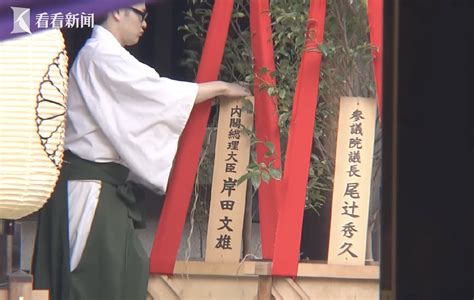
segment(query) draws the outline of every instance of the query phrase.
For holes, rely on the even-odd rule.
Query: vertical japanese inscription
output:
[[[368,214],[370,195],[370,189],[376,113],[376,99],[342,97],[340,106],[334,183],[329,251],[328,258],[328,263],[333,264],[364,265],[365,261]]]
[[[240,257],[246,190],[246,182],[237,185],[238,179],[245,173],[249,161],[250,149],[250,137],[244,132],[243,128],[252,128],[253,116],[242,110],[242,99],[223,99],[220,103],[218,127],[217,132],[214,167],[211,196],[211,205],[209,218],[205,260],[215,262],[238,262]]]

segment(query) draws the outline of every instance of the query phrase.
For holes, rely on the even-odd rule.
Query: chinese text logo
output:
[[[69,12],[65,14],[61,12],[53,13],[42,12],[35,15],[35,24],[37,29],[46,29],[50,28],[54,29],[69,28],[83,28],[87,27],[91,28],[94,27],[94,13],[75,13]],[[10,33],[27,33],[31,34],[30,23],[30,8],[12,7],[13,13],[13,29]]]
[[[41,29],[52,28],[64,28],[62,27],[71,28],[83,28],[87,27],[92,28],[94,25],[94,14],[91,13],[87,14],[83,12],[79,14],[80,13],[72,13],[70,12],[66,14],[61,13],[61,12],[49,14],[45,12],[36,15],[36,24],[37,28]]]

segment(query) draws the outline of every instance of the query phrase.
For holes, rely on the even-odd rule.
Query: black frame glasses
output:
[[[146,11],[142,11],[133,7],[128,7],[128,9],[130,9],[139,16],[141,17],[141,22],[145,21],[148,16],[148,12]]]

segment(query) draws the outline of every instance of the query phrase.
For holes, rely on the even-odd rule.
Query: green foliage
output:
[[[324,42],[318,48],[324,56],[320,76],[319,95],[308,184],[306,205],[318,211],[331,195],[337,128],[337,119],[340,96],[353,96],[374,97],[374,89],[371,48],[369,43],[365,1],[327,0],[327,9],[325,25]],[[270,0],[270,6],[276,71],[272,75],[276,80],[276,86],[259,86],[270,94],[276,96],[281,136],[281,159],[284,161],[296,81],[301,55],[304,48],[307,14],[309,7],[309,0]],[[229,35],[220,72],[221,79],[227,81],[243,81],[252,86],[254,80],[250,39],[248,1],[235,0]],[[212,7],[212,0],[190,0],[195,7],[185,13],[186,25],[179,28],[190,47],[186,52],[187,56],[183,63],[193,70],[197,70],[200,54],[204,41]],[[258,187],[261,181],[267,182],[272,179],[279,180],[282,175],[280,170],[274,168],[272,163],[267,166],[262,163],[258,164],[252,154],[252,161],[248,167],[248,173],[239,179],[239,183],[249,178],[254,187]],[[267,142],[268,155],[274,154],[274,145]],[[252,132],[248,132],[252,135],[253,144],[260,143]],[[264,74],[269,70],[261,69],[256,76]]]

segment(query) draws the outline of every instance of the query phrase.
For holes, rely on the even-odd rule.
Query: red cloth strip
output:
[[[298,266],[304,206],[305,201],[314,128],[317,104],[321,61],[322,55],[317,46],[323,42],[324,27],[326,8],[326,0],[312,0],[310,4],[307,27],[305,46],[298,74],[288,141],[284,171],[284,183],[286,188],[283,192],[285,201],[281,207],[277,225],[273,263],[272,275],[296,277]]]
[[[196,174],[202,145],[204,138],[211,105],[209,100],[194,107],[180,140],[179,147],[169,182],[163,209],[160,218],[154,241],[150,259],[150,274],[173,274],[174,267],[183,229]],[[216,1],[213,8],[210,22],[196,80],[198,82],[212,81],[217,79],[222,60],[233,8],[233,1]]]
[[[370,33],[370,37],[371,43],[376,49],[374,52],[373,60],[376,85],[376,92],[378,101],[379,115],[380,120],[382,120],[382,107],[383,85],[382,79],[383,73],[383,0],[368,0],[368,5],[367,9],[368,13],[368,20]]]
[[[274,146],[274,155],[270,157],[264,157],[268,150],[264,144],[258,143],[256,147],[257,153],[257,163],[264,162],[267,166],[274,160],[273,168],[281,169],[280,130],[278,125],[277,98],[269,96],[267,90],[261,88],[261,85],[270,86],[276,86],[275,78],[271,76],[275,69],[272,38],[272,33],[271,22],[269,14],[269,0],[252,0],[250,3],[250,23],[252,50],[254,58],[254,78],[255,116],[256,137],[259,141],[266,142],[271,142]],[[261,230],[262,252],[264,259],[272,259],[275,233],[277,218],[277,210],[278,206],[282,201],[280,185],[281,181],[271,180],[269,183],[261,182],[258,192],[259,198],[260,226]],[[266,68],[267,72],[261,73],[262,68]]]

